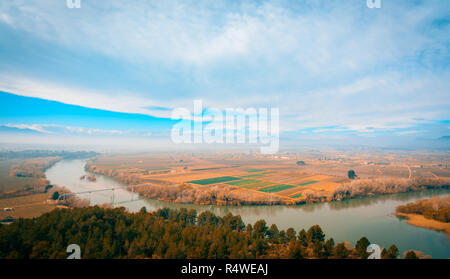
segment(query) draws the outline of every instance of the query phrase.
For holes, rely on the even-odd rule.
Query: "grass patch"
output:
[[[239,180],[242,178],[227,176],[223,176],[225,177],[220,177],[205,179],[190,181],[186,182],[189,183],[201,185],[206,185],[220,183],[237,180]]]
[[[277,173],[277,171],[267,171],[269,172],[260,173],[263,175]]]
[[[302,195],[301,193],[299,194],[298,194],[291,196],[291,198],[295,198],[293,199],[298,198],[302,197]]]
[[[281,185],[276,185],[267,187],[262,189],[259,189],[258,191],[270,193],[278,192],[289,189],[297,187],[295,186],[283,184],[279,184]]]
[[[320,181],[310,181],[305,183],[299,184],[297,185],[299,186],[306,186],[312,184],[318,183]]]

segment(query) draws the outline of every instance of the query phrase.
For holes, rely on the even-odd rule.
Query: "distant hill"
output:
[[[19,134],[42,134],[41,132],[34,130],[26,128],[23,129],[14,127],[10,127],[2,125],[0,125],[0,133]]]
[[[6,151],[0,152],[0,158],[14,159],[17,158],[26,159],[30,158],[51,157],[62,157],[67,159],[86,158],[92,157],[100,154],[92,151],[78,151],[74,152],[66,151],[39,150],[25,150],[23,151]]]

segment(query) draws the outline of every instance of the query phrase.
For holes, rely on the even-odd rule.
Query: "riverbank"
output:
[[[422,215],[415,214],[395,213],[396,217],[397,216],[403,217],[407,219],[407,223],[414,226],[430,229],[435,231],[444,232],[449,238],[450,236],[450,223],[446,223],[426,218]]]

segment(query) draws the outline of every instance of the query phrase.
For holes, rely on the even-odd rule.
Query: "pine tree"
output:
[[[304,253],[300,244],[301,243],[295,240],[291,240],[289,244],[288,251],[288,257],[291,259],[303,259],[304,257]]]
[[[338,243],[338,244],[335,249],[335,253],[334,253],[336,258],[341,259],[345,259],[349,256],[350,250],[349,252],[343,243]]]
[[[298,236],[298,238],[300,242],[303,247],[307,247],[308,243],[306,232],[303,228],[299,233]]]
[[[361,259],[367,259],[370,254],[367,252],[367,248],[370,244],[369,240],[365,237],[362,237],[361,239],[357,241],[355,248],[358,255]]]
[[[405,256],[405,259],[419,259],[414,251],[410,250],[412,251],[408,251]]]
[[[390,246],[387,252],[387,258],[390,259],[397,259],[399,255],[399,251],[397,247],[395,245],[391,245],[393,246]]]

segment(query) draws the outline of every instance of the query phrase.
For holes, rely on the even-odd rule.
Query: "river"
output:
[[[333,237],[336,243],[340,241],[349,241],[353,244],[363,236],[367,237],[371,242],[386,248],[393,244],[398,247],[402,256],[404,251],[411,249],[418,250],[435,258],[450,258],[450,239],[443,233],[408,225],[405,220],[400,219],[392,215],[398,205],[434,196],[441,196],[450,195],[450,190],[437,190],[389,195],[371,198],[364,198],[320,204],[312,204],[297,206],[231,206],[225,207],[170,203],[141,197],[124,189],[115,189],[113,201],[111,191],[94,192],[90,194],[80,194],[80,198],[89,198],[92,205],[114,201],[115,205],[125,207],[132,211],[136,211],[145,206],[149,211],[164,207],[175,208],[193,208],[200,212],[208,209],[218,215],[222,216],[230,212],[241,216],[245,223],[253,223],[260,219],[265,219],[268,225],[276,224],[280,230],[293,227],[297,232],[302,229],[308,229],[311,225],[319,224],[327,235],[327,237]],[[87,160],[61,160],[46,171],[46,177],[53,184],[65,187],[75,193],[80,192],[112,188],[125,187],[125,185],[109,177],[97,175],[97,181],[91,182],[79,179],[83,175],[88,174],[84,168]]]

